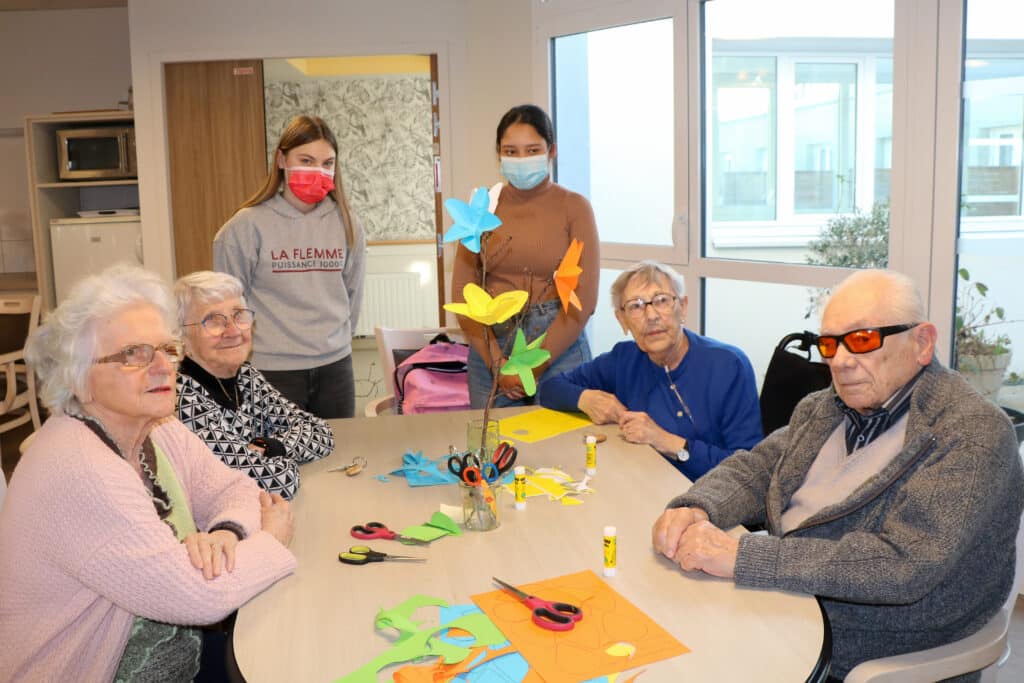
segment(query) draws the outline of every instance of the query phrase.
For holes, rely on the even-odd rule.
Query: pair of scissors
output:
[[[513,445],[503,440],[498,446],[494,453],[492,461],[498,472],[499,478],[511,469],[514,465],[517,458],[518,451]]]
[[[483,482],[494,483],[501,474],[493,463],[481,463],[480,459],[471,451],[460,455],[454,454],[447,460],[447,467],[452,474],[467,484],[474,486],[480,486]]]
[[[391,555],[373,550],[366,546],[351,546],[347,552],[341,552],[338,557],[339,561],[346,564],[359,565],[375,562],[392,561],[425,562],[426,558],[417,558],[409,556],[403,556]]]
[[[542,628],[553,631],[568,631],[573,629],[576,623],[583,618],[582,610],[577,606],[568,603],[548,601],[528,594],[513,586],[492,576],[492,580],[504,589],[514,595],[532,609],[532,621]]]
[[[361,540],[378,539],[397,540],[405,544],[420,545],[429,545],[429,542],[414,538],[402,535],[391,530],[384,524],[378,522],[369,522],[365,524],[353,526],[350,531],[352,536]]]

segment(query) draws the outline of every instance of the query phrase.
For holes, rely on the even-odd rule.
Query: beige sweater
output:
[[[493,296],[512,290],[523,290],[530,293],[530,305],[559,298],[552,278],[573,238],[584,243],[580,262],[583,271],[576,291],[582,305],[582,311],[570,306],[568,314],[559,314],[549,328],[543,346],[556,359],[580,336],[596,305],[600,263],[598,234],[592,208],[587,199],[552,182],[549,178],[532,190],[522,191],[508,184],[503,186],[495,213],[503,224],[490,233],[485,233],[487,268],[485,289]],[[482,277],[481,255],[473,253],[459,244],[453,272],[451,301],[463,302],[463,286],[470,282],[480,284]],[[469,341],[482,357],[487,358],[482,325],[460,316],[458,320]],[[491,338],[492,349],[497,352],[497,343]]]

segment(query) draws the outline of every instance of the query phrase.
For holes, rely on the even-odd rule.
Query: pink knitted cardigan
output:
[[[170,460],[188,498],[197,527],[203,531],[224,520],[241,525],[248,537],[237,546],[235,570],[208,581],[191,565],[184,545],[176,540],[171,528],[158,518],[149,493],[132,467],[113,453],[81,421],[56,416],[45,423],[16,468],[0,516],[0,681],[110,681],[116,671],[134,616],[176,624],[213,624],[295,569],[295,557],[270,534],[262,530],[257,485],[243,473],[230,469],[177,420],[169,419],[154,430],[151,436]]]

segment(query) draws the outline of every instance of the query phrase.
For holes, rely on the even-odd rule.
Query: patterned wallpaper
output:
[[[320,116],[328,123],[338,140],[340,164],[348,198],[366,230],[368,240],[434,239],[434,198],[429,75],[424,74],[266,83],[265,89],[268,160],[272,155],[281,132],[289,119],[297,114],[308,113]]]

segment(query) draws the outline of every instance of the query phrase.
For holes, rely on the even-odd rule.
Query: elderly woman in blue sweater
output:
[[[684,279],[671,268],[653,261],[642,261],[623,272],[612,285],[611,292],[615,314],[624,332],[632,333],[633,341],[621,342],[593,360],[542,382],[539,389],[540,403],[550,409],[585,412],[596,424],[617,423],[626,441],[651,445],[692,481],[697,479],[737,449],[750,449],[763,438],[755,379],[750,360],[737,348],[684,329],[687,306]]]

